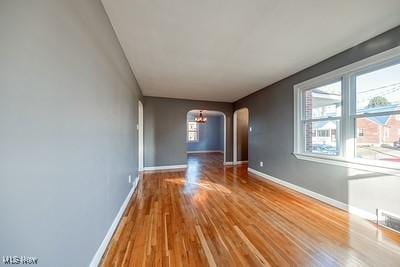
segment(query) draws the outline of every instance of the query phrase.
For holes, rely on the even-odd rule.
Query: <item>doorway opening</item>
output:
[[[248,144],[249,122],[249,113],[248,108],[242,108],[234,112],[233,123],[233,162],[234,165],[248,163]]]
[[[226,164],[226,117],[224,113],[219,111],[205,110],[192,110],[187,113],[187,118],[186,151],[189,157],[196,155],[200,155],[204,158],[208,153],[220,158],[222,163]],[[206,122],[196,122],[196,118],[200,119],[200,111],[203,118],[206,119]]]

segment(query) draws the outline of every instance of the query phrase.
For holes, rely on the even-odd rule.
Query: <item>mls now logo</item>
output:
[[[37,264],[38,262],[38,258],[36,257],[18,256],[3,256],[3,263],[6,264]]]

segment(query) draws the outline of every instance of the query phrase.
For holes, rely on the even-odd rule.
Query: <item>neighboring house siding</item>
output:
[[[374,122],[367,118],[361,118],[357,120],[357,144],[359,145],[386,144],[393,145],[394,142],[399,140],[400,119],[395,115],[390,116],[385,125],[381,125]],[[363,136],[360,136],[360,128],[363,132]]]
[[[400,140],[399,139],[400,119],[400,117],[397,116],[399,115],[394,115],[390,117],[388,124],[388,125],[392,126],[389,128],[389,132],[388,141],[392,144],[393,144],[393,142]]]
[[[379,125],[366,118],[362,118],[357,120],[357,130],[358,128],[357,137],[358,137],[357,142],[360,145],[364,145],[375,144],[379,142]],[[359,132],[361,128],[363,132],[363,136],[359,136]]]

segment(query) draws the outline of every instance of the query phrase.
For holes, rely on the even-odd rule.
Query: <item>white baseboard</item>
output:
[[[216,150],[203,150],[201,151],[188,151],[185,153],[189,154],[204,153],[222,153],[223,155],[224,151]]]
[[[325,203],[363,218],[369,220],[376,220],[376,215],[371,213],[352,206],[347,204],[328,197],[315,192],[293,184],[274,177],[264,173],[258,171],[251,168],[247,168],[249,172],[266,179],[296,191],[305,195],[309,196]]]
[[[234,165],[233,162],[229,161],[230,162],[224,162],[224,165],[231,166],[229,165]]]
[[[185,165],[172,165],[162,166],[146,167],[143,168],[144,171],[149,171],[164,170],[179,169],[183,169],[187,168],[187,167],[186,163]]]
[[[137,187],[139,181],[139,177],[136,177],[135,181],[133,181],[132,187],[121,207],[113,222],[108,231],[100,246],[92,259],[92,260],[89,265],[89,267],[95,267],[99,266],[99,265],[108,245],[112,238],[114,233],[117,228],[120,221],[126,209],[131,198]]]
[[[246,164],[249,162],[247,161],[238,161],[234,162],[234,165]]]

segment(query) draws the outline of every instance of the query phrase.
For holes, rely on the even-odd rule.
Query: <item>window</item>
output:
[[[355,83],[356,99],[356,125],[362,127],[366,126],[366,130],[362,135],[355,139],[356,143],[356,158],[374,160],[400,162],[400,150],[398,149],[399,137],[398,133],[400,128],[400,124],[397,119],[400,108],[400,63],[398,63],[354,76]]]
[[[295,85],[295,111],[294,154],[304,159],[321,158],[321,159],[386,167],[394,167],[400,169],[400,47],[342,68],[300,84]]]
[[[336,138],[336,133],[340,123],[342,99],[341,94],[342,88],[341,81],[336,81],[325,85],[303,91],[303,98],[304,102],[302,114],[302,121],[304,125],[304,148],[305,152],[332,155],[338,155],[339,149]],[[334,134],[334,138],[331,138],[332,131]]]
[[[190,121],[187,124],[187,138],[188,142],[198,142],[199,138],[198,124],[196,122]]]
[[[330,135],[330,130],[318,130],[318,136],[321,137],[329,137]]]

